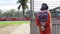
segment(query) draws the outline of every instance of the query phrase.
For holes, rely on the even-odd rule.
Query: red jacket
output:
[[[48,20],[46,22],[46,26],[45,24],[46,28],[47,33],[45,34],[51,34],[51,14],[48,10]],[[38,16],[36,14],[36,21],[37,27],[38,25],[41,29],[40,25],[41,26],[39,19],[38,21]]]

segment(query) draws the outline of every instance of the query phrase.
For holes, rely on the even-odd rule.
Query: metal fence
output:
[[[52,20],[52,34],[60,34],[60,20]]]
[[[34,5],[33,5],[33,8],[34,10],[33,11],[40,11],[40,8],[42,3],[47,3],[49,7],[49,9],[52,9],[60,6],[59,3],[60,3],[60,0],[35,0],[32,2]],[[60,20],[52,19],[52,34],[60,34]],[[39,34],[39,31],[35,29],[37,29],[35,26],[37,25],[35,25],[31,27],[34,27],[32,30],[34,30],[34,31],[32,31],[32,33],[31,34]],[[52,16],[56,18],[59,16],[55,13],[54,14],[52,13]],[[33,2],[34,2],[34,3]],[[54,2],[54,3],[53,3]],[[57,17],[56,16],[57,16]]]

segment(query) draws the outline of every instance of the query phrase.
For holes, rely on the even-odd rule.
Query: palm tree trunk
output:
[[[25,9],[23,9],[23,19],[25,15]]]
[[[18,11],[18,18],[20,16],[19,13],[19,8]]]

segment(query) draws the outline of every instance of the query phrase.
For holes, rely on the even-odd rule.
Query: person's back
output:
[[[41,10],[40,14],[37,14],[36,17],[36,23],[38,27],[39,25],[40,33],[41,34],[51,34],[52,31],[50,30],[52,29],[51,26],[51,15],[49,10],[48,12],[48,8],[47,4],[43,3],[41,9],[39,10]],[[44,12],[46,11],[47,11],[47,12],[45,16],[45,17],[40,17],[43,15],[44,16],[43,13]],[[42,11],[42,15],[41,13]],[[43,24],[44,24],[44,25],[43,26]]]
[[[38,13],[38,17],[40,22],[46,22],[48,17],[48,13],[46,9],[45,11],[42,11]]]

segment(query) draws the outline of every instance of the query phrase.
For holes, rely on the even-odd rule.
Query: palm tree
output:
[[[18,0],[17,3],[19,4],[18,8],[18,12],[20,9],[22,5],[23,14],[23,18],[25,16],[24,13],[26,8],[28,8],[27,4],[28,0]]]

